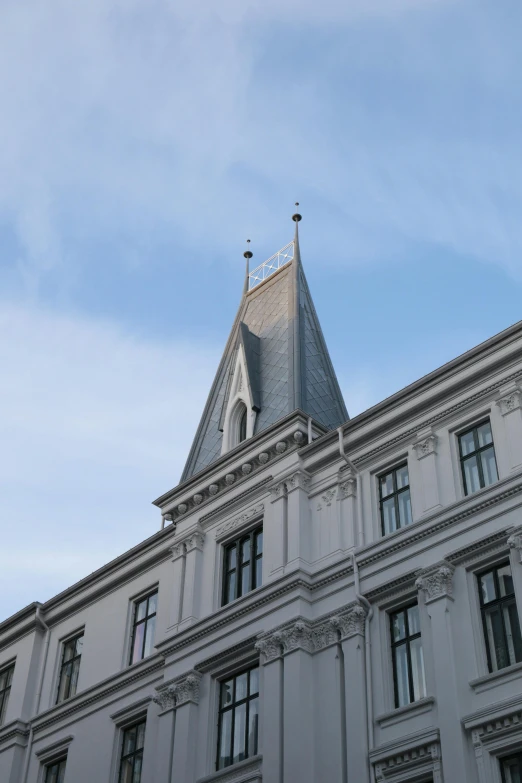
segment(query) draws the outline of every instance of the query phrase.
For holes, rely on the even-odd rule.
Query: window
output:
[[[77,685],[84,637],[83,632],[63,643],[63,647],[56,704],[76,695]]]
[[[144,720],[124,730],[123,734],[121,756],[118,783],[140,783],[141,780],[146,721]]]
[[[0,727],[4,721],[11,688],[15,665],[12,664],[0,671]]]
[[[223,606],[263,584],[262,583],[263,533],[264,528],[260,527],[224,547],[224,565]]]
[[[383,536],[412,523],[412,518],[408,466],[404,464],[379,477],[379,486],[381,519]]]
[[[217,769],[222,769],[257,754],[258,750],[259,690],[259,668],[255,667],[221,683],[220,690],[220,700],[218,738]]]
[[[522,661],[522,641],[514,591],[512,574],[509,563],[505,563],[478,575],[481,607],[489,670],[492,672]]]
[[[150,595],[135,602],[134,609],[133,626],[131,643],[130,664],[137,662],[149,656],[153,651],[157,604],[157,598],[158,596],[157,591]]]
[[[242,405],[239,415],[238,434],[238,443],[243,442],[247,437],[247,409],[245,405]]]
[[[45,783],[63,783],[65,775],[66,759],[61,759],[50,764],[46,766],[45,771]]]
[[[497,481],[498,475],[494,448],[490,421],[485,421],[459,436],[459,446],[461,465],[465,494],[468,495]]]
[[[503,783],[522,783],[522,754],[517,754],[517,755],[501,760],[502,777]]]
[[[426,696],[426,687],[418,605],[414,604],[390,615],[391,625],[392,654],[395,696],[395,706],[398,708],[423,698]]]

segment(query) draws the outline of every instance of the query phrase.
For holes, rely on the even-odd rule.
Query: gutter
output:
[[[46,665],[50,641],[50,629],[43,619],[40,606],[36,608],[35,622],[45,634],[44,639],[44,649],[38,677],[38,685],[36,693],[35,710],[33,720],[38,715],[40,706]],[[34,733],[33,722],[31,721],[30,729],[22,775],[20,779],[22,783],[27,783],[29,768],[34,737]]]

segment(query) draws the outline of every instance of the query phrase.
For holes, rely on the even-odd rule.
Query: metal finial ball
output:
[[[292,217],[292,220],[296,222],[296,223],[300,221],[301,221],[302,217],[299,213],[295,213]]]
[[[253,255],[251,251],[247,250],[243,254],[246,259],[249,259],[253,257]],[[247,239],[247,244],[250,244],[251,239]]]

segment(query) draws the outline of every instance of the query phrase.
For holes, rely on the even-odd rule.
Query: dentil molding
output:
[[[442,561],[432,566],[419,571],[415,585],[419,591],[423,590],[425,594],[425,599],[426,603],[445,597],[452,598],[453,586],[453,576],[455,568],[452,564],[446,561]]]

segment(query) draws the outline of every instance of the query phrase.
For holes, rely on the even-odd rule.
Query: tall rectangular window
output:
[[[60,670],[56,703],[59,703],[75,695],[77,690],[77,684],[80,667],[84,635],[83,632],[63,643],[61,663]]]
[[[498,476],[495,453],[490,422],[485,421],[460,435],[458,439],[462,474],[465,494],[469,495],[497,481]]]
[[[146,597],[135,602],[134,607],[132,635],[131,641],[130,664],[135,663],[151,655],[154,647],[154,641],[156,617],[158,592],[156,591]]]
[[[263,530],[261,526],[224,547],[224,573],[222,603],[224,605],[260,586],[262,582],[263,534]]]
[[[11,687],[15,665],[14,663],[0,670],[0,726],[4,723]]]
[[[66,759],[62,759],[49,764],[45,767],[45,783],[63,783],[65,775],[66,763]]]
[[[126,729],[123,733],[121,756],[118,783],[140,783],[142,774],[143,752],[145,735],[146,721],[144,720]]]
[[[518,754],[501,760],[502,777],[503,783],[522,783],[522,754]]]
[[[410,524],[412,520],[408,465],[404,464],[379,477],[379,485],[381,520],[383,536]]]
[[[259,668],[256,667],[235,676],[221,683],[220,690],[220,700],[218,738],[217,769],[221,769],[257,754],[258,750],[259,692]]]
[[[421,635],[419,610],[417,604],[413,604],[390,615],[391,627],[392,655],[395,697],[395,707],[401,707],[425,697],[426,691],[424,664]]]
[[[504,563],[478,575],[481,607],[489,670],[496,671],[522,661],[522,641],[510,563]]]

